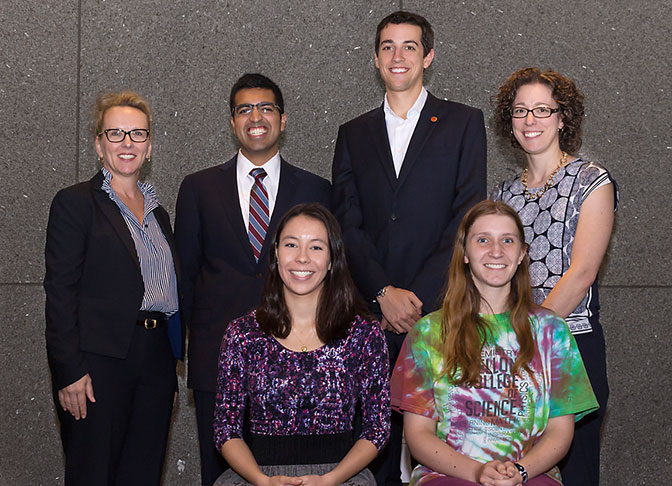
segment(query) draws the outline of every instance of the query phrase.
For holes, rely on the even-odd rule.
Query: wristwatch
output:
[[[378,299],[385,296],[387,287],[387,285],[378,290],[375,297],[375,301],[378,302]]]
[[[525,483],[528,481],[528,474],[525,468],[521,464],[517,463],[513,463],[514,465],[518,470],[522,478],[522,482]]]

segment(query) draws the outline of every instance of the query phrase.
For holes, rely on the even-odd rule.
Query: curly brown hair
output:
[[[519,148],[520,146],[512,131],[512,120],[511,111],[518,89],[524,85],[536,83],[545,84],[551,88],[553,98],[558,104],[560,108],[560,115],[564,124],[559,136],[560,149],[566,152],[576,154],[582,143],[582,125],[584,114],[584,97],[572,80],[557,72],[549,69],[543,71],[535,67],[527,67],[514,72],[499,89],[497,94],[493,96],[495,129],[501,136],[509,138],[513,147]]]

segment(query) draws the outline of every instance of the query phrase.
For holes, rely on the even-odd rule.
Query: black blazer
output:
[[[423,303],[423,311],[428,312],[436,309],[451,257],[456,230],[465,212],[486,196],[486,139],[483,116],[480,110],[462,104],[440,100],[429,94],[412,137],[398,179],[395,173],[382,106],[358,117],[340,127],[336,145],[332,171],[333,194],[332,207],[342,227],[350,269],[356,283],[366,299],[371,302],[379,289],[388,284],[413,291]]]
[[[104,177],[101,170],[90,180],[61,190],[55,196],[50,209],[45,252],[46,272],[44,283],[46,294],[46,339],[48,356],[55,387],[60,389],[76,381],[88,372],[84,351],[117,358],[126,358],[144,294],[144,285],[134,242],[118,207],[101,188]],[[179,286],[181,279],[169,216],[163,207],[159,206],[153,211],[171,249]]]
[[[268,258],[272,239],[280,219],[295,204],[306,202],[319,202],[329,207],[331,186],[328,181],[316,175],[281,161],[279,188],[267,235],[259,261],[255,260],[241,213],[237,186],[236,165],[237,155],[226,163],[187,176],[181,184],[177,200],[175,230],[178,251],[184,275],[184,305],[182,314],[189,326],[188,367],[188,386],[197,390],[215,392],[220,344],[228,323],[245,314],[258,305],[268,264]]]

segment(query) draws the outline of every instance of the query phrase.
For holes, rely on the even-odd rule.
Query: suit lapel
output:
[[[436,125],[439,118],[438,105],[438,101],[435,97],[428,93],[428,97],[422,110],[408,147],[399,176],[399,187],[403,184],[420,154],[424,145],[432,133]]]
[[[235,234],[241,246],[241,249],[251,263],[255,263],[254,256],[243,217],[241,213],[240,202],[238,193],[236,164],[237,156],[235,156],[221,167],[221,183],[215,185],[220,188],[219,193],[220,198],[224,211]]]
[[[367,125],[371,131],[370,137],[379,155],[378,160],[390,184],[394,189],[397,185],[397,179],[390,147],[388,135],[385,120],[384,109],[381,107],[372,112],[371,117],[371,123]]]
[[[103,181],[103,174],[100,172],[91,179],[92,188],[94,200],[102,212],[108,220],[128,251],[131,257],[140,270],[140,266],[136,249],[127,225],[121,214],[120,210],[116,203],[110,199],[109,195],[101,188]]]
[[[269,227],[264,243],[260,257],[259,262],[265,262],[268,254],[272,246],[274,236],[280,220],[289,209],[294,205],[297,181],[295,168],[281,158],[281,165],[278,191],[272,215],[271,216]]]
[[[161,211],[162,207],[159,206],[152,211],[153,212],[160,227],[165,237],[172,252],[174,253],[174,246],[172,228],[169,221],[165,216],[165,212]]]
[[[181,276],[177,256],[177,252],[175,246],[173,231],[170,222],[169,218],[163,207],[159,206],[152,211],[153,212],[169,246],[172,256],[177,279],[180,283]]]

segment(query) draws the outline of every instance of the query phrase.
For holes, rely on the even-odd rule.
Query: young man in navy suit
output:
[[[230,97],[231,127],[240,145],[240,151],[228,162],[187,176],[181,185],[177,200],[175,230],[178,252],[183,266],[185,299],[183,312],[189,327],[188,386],[193,389],[197,418],[201,463],[202,486],[211,486],[227,466],[214,444],[212,423],[214,414],[219,349],[224,332],[229,322],[256,307],[262,290],[273,235],[278,222],[285,212],[297,203],[318,202],[330,207],[330,183],[325,179],[289,164],[279,156],[279,138],[285,127],[286,118],[282,93],[274,82],[261,74],[245,74],[233,86]]]
[[[388,16],[378,24],[375,45],[375,64],[385,85],[386,91],[383,105],[340,126],[332,169],[333,209],[342,227],[351,272],[360,290],[380,317],[388,341],[391,363],[395,362],[406,334],[422,315],[437,309],[452,252],[455,233],[461,218],[468,209],[486,196],[486,140],[483,115],[480,110],[462,104],[436,99],[423,86],[423,73],[434,60],[433,33],[430,22],[416,14],[400,11]],[[372,466],[378,484],[400,485],[401,415],[393,413],[391,441]]]

